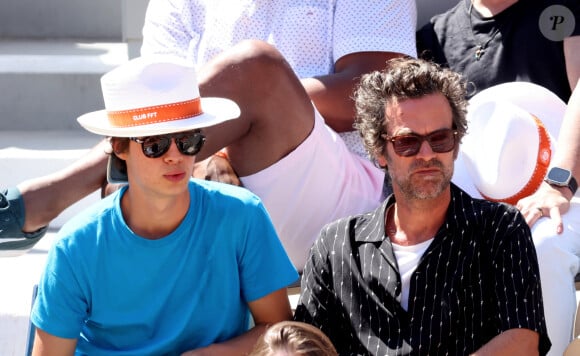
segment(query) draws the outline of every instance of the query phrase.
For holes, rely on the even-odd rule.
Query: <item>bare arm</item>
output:
[[[565,39],[564,48],[568,78],[573,91],[566,110],[560,130],[554,155],[551,162],[551,166],[556,166],[570,170],[578,182],[580,178],[580,54],[580,35]],[[518,202],[517,207],[524,215],[528,224],[532,226],[541,216],[536,208],[541,207],[544,215],[549,215],[554,222],[557,233],[562,233],[563,229],[562,215],[568,211],[572,193],[567,187],[555,187],[543,182],[538,191],[529,197],[523,199]]]
[[[255,345],[258,339],[266,330],[270,326],[280,321],[288,320],[292,320],[292,314],[287,294],[286,288],[281,289],[255,301],[249,303],[249,307],[253,317],[255,325],[251,330],[235,338],[219,344],[214,344],[202,349],[193,350],[182,354],[186,356],[217,355],[244,355],[249,353]]]
[[[59,356],[74,355],[77,341],[76,339],[69,339],[57,337],[37,328],[35,334],[34,344],[32,354],[34,356]]]
[[[335,72],[327,75],[302,79],[301,81],[308,94],[324,118],[327,124],[337,132],[352,131],[354,118],[354,101],[351,99],[354,87],[358,82],[362,74],[377,70],[383,70],[386,66],[386,61],[393,58],[402,56],[402,54],[391,52],[360,52],[347,55],[339,59],[335,65]]]
[[[471,356],[483,356],[487,355],[500,356],[524,355],[528,356],[539,355],[539,335],[534,331],[527,329],[510,329],[496,336],[474,353]]]
[[[564,48],[568,78],[573,92],[569,101],[566,113],[559,134],[556,153],[553,159],[554,165],[571,170],[576,180],[580,180],[580,36],[570,37],[564,40]],[[571,194],[566,197],[572,198]]]

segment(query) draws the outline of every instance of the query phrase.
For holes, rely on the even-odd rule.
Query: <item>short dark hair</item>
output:
[[[106,152],[111,155],[116,155],[116,153],[125,152],[127,151],[130,143],[130,138],[124,137],[108,137],[108,139],[112,148],[110,152]],[[127,167],[125,161],[117,158],[114,163],[119,172],[127,176]]]

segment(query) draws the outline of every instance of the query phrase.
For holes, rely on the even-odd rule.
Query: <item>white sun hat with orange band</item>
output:
[[[100,135],[120,137],[138,137],[159,135],[191,130],[214,125],[238,117],[241,109],[231,100],[223,98],[200,98],[195,69],[192,65],[179,58],[165,55],[151,55],[130,60],[109,72],[101,77],[101,85],[106,109],[81,115],[77,120],[86,130]]]
[[[522,82],[512,82],[494,86],[478,93],[470,101],[468,108],[468,133],[463,139],[455,166],[453,181],[473,197],[508,203],[514,205],[522,198],[531,195],[539,188],[548,170],[566,107],[565,103],[552,92],[538,85]]]

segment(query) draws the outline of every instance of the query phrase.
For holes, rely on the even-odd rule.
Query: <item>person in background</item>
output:
[[[577,183],[580,177],[580,2],[576,0],[547,0],[529,1],[507,0],[459,0],[457,5],[442,14],[437,15],[417,32],[417,45],[419,56],[433,60],[462,74],[470,83],[468,98],[484,90],[506,82],[521,81],[530,82],[544,87],[557,95],[568,105],[561,127],[547,180],[532,194],[515,203],[531,227],[535,245],[538,252],[547,323],[553,346],[550,354],[561,356],[571,337],[576,303],[575,298],[574,277],[580,270],[580,231],[566,216],[571,204],[580,204],[580,197],[577,193]]]
[[[356,92],[357,126],[367,149],[391,178],[393,192],[379,208],[368,213],[346,217],[325,226],[312,248],[302,278],[302,291],[294,319],[316,325],[331,339],[339,354],[488,355],[530,355],[545,354],[550,346],[545,326],[537,260],[529,228],[521,214],[514,207],[504,204],[474,199],[451,182],[461,140],[467,131],[465,85],[460,75],[426,61],[415,59],[394,59],[389,62],[387,70],[364,75]]]
[[[165,56],[151,56],[134,59],[104,75],[101,80],[106,109],[81,116],[78,121],[88,131],[110,137],[112,152],[124,165],[129,184],[66,223],[49,253],[31,315],[36,331],[33,355],[51,355],[96,354],[121,355],[202,354],[237,355],[250,351],[267,325],[292,318],[286,290],[298,277],[277,236],[266,211],[257,197],[246,190],[232,185],[190,179],[195,160],[205,140],[203,130],[209,126],[235,120],[239,113],[237,105],[228,99],[199,97],[194,68],[188,62]]]
[[[259,339],[254,349],[249,355],[255,356],[338,356],[334,347],[326,335],[317,328],[309,324],[292,321],[284,321],[275,324],[269,328]]]
[[[294,265],[301,271],[310,246],[323,225],[339,217],[368,210],[377,206],[382,198],[384,173],[369,161],[353,128],[354,112],[351,92],[361,74],[383,68],[388,59],[405,55],[415,56],[416,8],[414,0],[387,0],[367,2],[340,0],[319,2],[287,0],[274,2],[193,0],[151,0],[146,14],[142,55],[167,54],[185,58],[197,67],[201,95],[231,98],[241,107],[241,119],[205,131],[206,143],[198,155],[194,176],[202,178],[242,184],[261,198]],[[10,220],[0,237],[11,237],[43,228],[66,207],[104,185],[107,157],[98,146],[89,156],[57,173],[25,182],[5,192],[15,208],[0,212]],[[228,159],[212,155],[226,147],[219,156],[227,155]]]

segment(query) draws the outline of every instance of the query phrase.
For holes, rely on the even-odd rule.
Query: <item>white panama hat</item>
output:
[[[494,201],[500,201],[515,205],[519,199],[530,195],[537,190],[545,177],[555,148],[555,144],[567,105],[557,96],[545,88],[535,84],[523,82],[511,82],[491,87],[475,95],[470,101],[467,114],[468,132],[462,141],[459,155],[456,161],[453,182],[475,198],[483,198]]]
[[[180,58],[164,55],[151,55],[130,60],[102,76],[101,85],[106,109],[81,115],[77,120],[86,130],[100,135],[120,137],[138,137],[159,135],[191,130],[214,125],[237,117],[241,114],[237,104],[231,100],[223,98],[200,98],[195,68]]]

